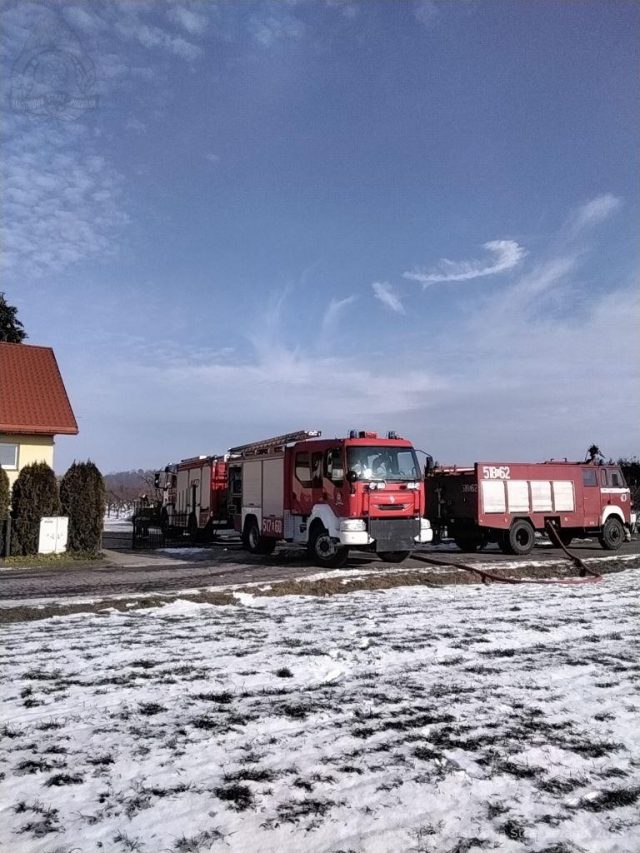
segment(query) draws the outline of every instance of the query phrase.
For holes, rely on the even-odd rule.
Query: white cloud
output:
[[[220,160],[220,156],[213,152],[207,152],[205,155],[205,159],[210,162],[215,164],[219,162]]]
[[[206,16],[184,6],[173,5],[169,7],[168,14],[173,21],[181,26],[191,35],[198,35],[204,32],[208,23]]]
[[[142,121],[135,117],[131,117],[126,120],[125,128],[136,133],[146,133],[147,129],[147,125]]]
[[[420,282],[425,287],[435,283],[444,282],[460,282],[505,272],[515,267],[524,257],[528,252],[516,242],[509,240],[496,240],[485,243],[482,247],[495,255],[495,259],[491,262],[478,260],[470,261],[453,261],[443,258],[436,267],[429,271],[415,270],[403,273],[404,278]]]
[[[203,52],[201,47],[188,41],[181,36],[177,36],[154,25],[145,24],[132,16],[116,23],[116,30],[124,39],[135,40],[144,47],[148,49],[164,49],[188,61],[192,61],[198,58]]]
[[[272,14],[252,14],[248,24],[250,34],[257,43],[266,48],[270,47],[276,42],[287,39],[297,39],[303,36],[305,32],[305,26],[299,19],[274,7]]]
[[[390,284],[386,282],[373,282],[372,287],[375,297],[383,304],[393,311],[400,314],[404,314],[405,310],[400,298],[395,294]]]
[[[5,146],[5,156],[2,163],[4,196],[3,203],[3,263],[6,274],[17,278],[36,277],[59,272],[71,265],[87,259],[113,255],[119,243],[116,235],[128,220],[123,208],[123,179],[103,157],[95,154],[78,154],[75,146],[80,142],[87,147],[83,126],[73,123],[55,126],[48,123],[34,127],[19,119],[17,125],[21,128]]]
[[[351,295],[341,299],[332,298],[324,314],[322,322],[322,330],[324,334],[329,334],[336,329],[338,323],[344,311],[347,307],[355,302],[357,297],[355,295]]]
[[[571,230],[576,234],[588,228],[599,224],[608,218],[621,207],[621,199],[610,193],[605,193],[593,198],[578,208],[574,215],[570,224]]]
[[[414,14],[416,19],[424,26],[429,27],[433,24],[438,14],[438,6],[435,0],[418,0],[414,7]]]

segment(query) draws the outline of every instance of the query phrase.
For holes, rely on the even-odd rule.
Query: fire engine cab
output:
[[[188,533],[193,541],[212,539],[216,528],[227,526],[227,466],[224,456],[211,456],[203,455],[182,460],[178,463],[169,465],[161,472],[156,473],[155,484],[162,494],[161,505],[161,520],[163,531],[167,535]]]
[[[539,463],[476,462],[472,468],[438,468],[427,476],[427,513],[437,531],[441,534],[446,530],[463,551],[474,551],[492,541],[497,542],[505,553],[526,554],[534,547],[535,531],[544,531],[548,523],[552,524],[561,541],[568,546],[574,537],[596,535],[604,548],[616,551],[630,534],[631,510],[630,493],[619,465],[601,464],[593,459],[584,463],[551,461]]]
[[[424,481],[415,452],[410,442],[391,432],[383,439],[373,432],[353,430],[348,438],[323,439],[316,429],[287,434],[230,449],[227,455],[229,512],[246,548],[253,553],[270,553],[278,540],[306,545],[313,559],[321,566],[336,567],[345,565],[350,547],[374,551],[390,562],[401,562],[416,547],[433,539],[430,524],[424,517]]]

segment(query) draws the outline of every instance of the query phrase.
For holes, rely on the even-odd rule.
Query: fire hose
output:
[[[483,583],[487,584],[491,581],[507,584],[553,584],[574,585],[599,582],[603,580],[602,575],[590,569],[581,558],[571,553],[561,540],[553,523],[547,522],[546,527],[550,538],[564,551],[567,559],[571,560],[576,567],[580,569],[580,578],[550,578],[546,579],[520,578],[505,576],[481,569],[476,566],[459,562],[448,562],[414,553],[413,558],[429,564],[445,567],[451,567],[479,575]]]

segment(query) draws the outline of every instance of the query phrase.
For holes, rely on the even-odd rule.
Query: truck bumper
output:
[[[367,546],[373,541],[366,530],[365,531],[349,532],[339,531],[339,540],[340,544],[349,547]]]

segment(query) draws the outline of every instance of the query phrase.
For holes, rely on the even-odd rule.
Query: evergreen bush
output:
[[[40,520],[44,517],[60,515],[60,504],[56,479],[54,472],[45,462],[25,466],[20,472],[14,484],[12,494],[12,520],[11,551],[15,556],[37,554],[38,546]]]
[[[6,520],[9,514],[10,498],[9,478],[5,470],[0,467],[0,557],[4,556],[5,550],[5,542],[7,522]]]
[[[8,476],[5,470],[0,467],[0,522],[8,517],[10,504],[10,489]]]
[[[99,470],[92,461],[78,463],[74,462],[63,477],[60,486],[60,496],[63,515],[69,516],[69,531],[67,548],[71,551],[79,551],[95,553],[99,550],[105,509],[105,488],[103,478]]]

